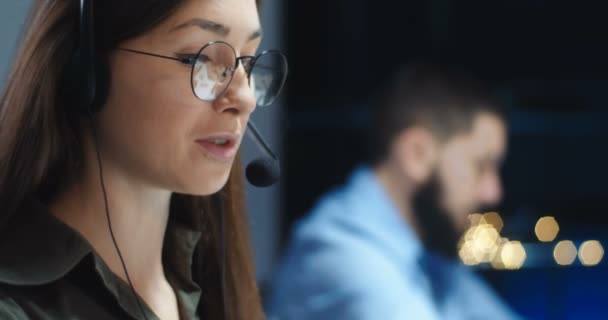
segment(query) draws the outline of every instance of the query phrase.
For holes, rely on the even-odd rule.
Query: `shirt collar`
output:
[[[41,285],[55,281],[65,276],[71,270],[88,254],[92,251],[90,246],[73,230],[50,214],[45,206],[37,201],[28,201],[3,228],[0,237],[0,282],[15,285]]]
[[[47,284],[63,278],[69,273],[89,254],[93,254],[95,271],[100,277],[105,286],[116,298],[121,307],[135,318],[142,316],[128,284],[114,274],[83,238],[78,233],[51,214],[46,206],[38,201],[30,201],[4,226],[0,236],[0,282],[19,286]],[[195,319],[201,292],[199,287],[192,279],[192,264],[194,252],[201,236],[201,232],[188,226],[195,217],[171,217],[167,226],[163,254],[166,276],[176,292],[182,315],[188,319]],[[144,306],[148,318],[155,319],[149,308]]]
[[[404,263],[417,263],[423,254],[423,245],[413,230],[386,191],[371,168],[366,166],[362,166],[355,170],[350,179],[346,192],[351,197],[350,201],[354,203],[352,215],[353,220],[379,243],[396,256]]]
[[[169,281],[174,287],[180,303],[181,314],[186,319],[196,319],[195,315],[197,310],[201,295],[201,289],[193,280],[192,272],[194,253],[201,237],[201,232],[190,227],[191,224],[187,224],[180,220],[176,219],[170,219],[168,224],[164,247],[164,256],[166,275]]]

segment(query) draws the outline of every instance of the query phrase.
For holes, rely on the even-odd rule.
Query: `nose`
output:
[[[239,63],[239,65],[234,72],[231,82],[224,93],[214,101],[213,106],[217,112],[231,112],[240,115],[249,115],[256,109],[256,101],[253,89],[250,86],[248,76],[243,67]]]
[[[501,183],[501,179],[497,173],[493,173],[488,175],[483,181],[480,186],[479,193],[480,202],[482,205],[491,206],[496,205],[502,200],[503,194]]]

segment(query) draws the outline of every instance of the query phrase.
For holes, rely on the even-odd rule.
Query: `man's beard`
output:
[[[458,258],[458,242],[462,234],[462,230],[458,230],[455,223],[450,217],[449,212],[443,207],[442,202],[444,196],[441,183],[436,172],[416,193],[413,200],[413,208],[416,221],[422,241],[427,249],[434,253],[450,258]]]

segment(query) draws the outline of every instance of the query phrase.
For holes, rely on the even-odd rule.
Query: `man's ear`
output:
[[[430,130],[420,126],[416,126],[407,129],[397,136],[393,145],[392,152],[394,157],[404,174],[414,183],[423,183],[429,178],[436,164],[438,155],[438,144],[437,140]]]

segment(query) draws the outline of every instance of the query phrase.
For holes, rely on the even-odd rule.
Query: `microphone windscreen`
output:
[[[259,187],[267,187],[277,182],[280,177],[280,167],[279,162],[275,160],[270,158],[258,158],[248,164],[246,170],[246,176],[249,182],[253,185]]]

